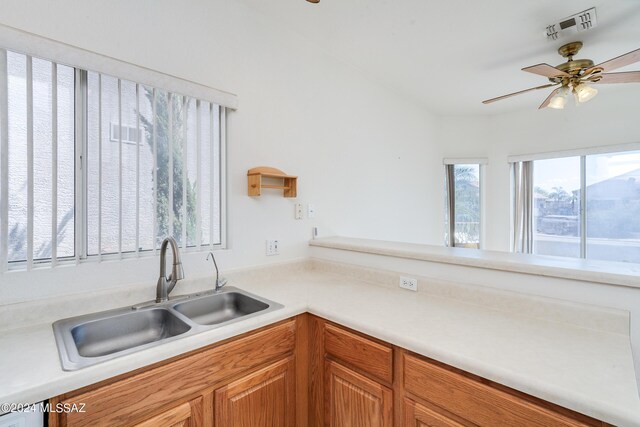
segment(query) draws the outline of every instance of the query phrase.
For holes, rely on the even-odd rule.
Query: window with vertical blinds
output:
[[[173,236],[182,248],[220,247],[224,245],[224,179],[223,172],[226,108],[215,103],[100,73],[71,67],[0,48],[0,268],[31,268],[38,263],[55,263],[69,259],[76,261],[106,257],[138,256],[155,252],[164,237]]]

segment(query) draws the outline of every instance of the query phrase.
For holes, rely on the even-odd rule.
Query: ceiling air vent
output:
[[[589,30],[597,26],[596,11],[595,7],[586,10],[563,19],[556,23],[551,24],[546,27],[545,35],[548,41],[554,41],[562,37]]]

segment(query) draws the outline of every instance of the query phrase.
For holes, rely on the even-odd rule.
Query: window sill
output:
[[[591,260],[549,256],[520,254],[485,250],[471,250],[463,248],[452,248],[430,245],[341,237],[328,237],[309,241],[310,246],[344,250],[402,258],[513,272],[622,286],[640,288],[640,264]]]

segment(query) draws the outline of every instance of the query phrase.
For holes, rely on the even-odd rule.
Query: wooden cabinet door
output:
[[[293,427],[295,423],[295,365],[293,356],[266,367],[233,382],[215,392],[215,402],[214,415],[216,427]]]
[[[404,427],[464,427],[463,425],[443,415],[417,403],[409,399],[405,399],[405,411],[404,415],[405,419]]]
[[[331,427],[392,427],[392,390],[366,377],[348,369],[333,361],[326,361],[326,380],[325,384],[326,400],[326,414],[327,424]]]
[[[135,427],[201,427],[203,424],[203,399],[201,397],[172,408],[153,417],[135,425]]]

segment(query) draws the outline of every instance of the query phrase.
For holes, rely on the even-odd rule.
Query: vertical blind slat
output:
[[[136,98],[136,174],[136,216],[135,214],[136,222],[136,230],[135,251],[139,256],[140,248],[140,177],[140,145],[141,141],[140,134],[140,104],[139,100],[140,92],[139,93],[140,85],[136,84],[135,94]]]
[[[75,228],[74,235],[74,252],[76,265],[80,264],[80,260],[86,256],[86,244],[85,233],[87,221],[86,220],[86,209],[87,191],[85,186],[87,174],[86,173],[87,167],[83,163],[86,161],[85,150],[87,131],[86,123],[87,115],[86,111],[87,105],[87,72],[80,69],[74,69],[74,127],[75,131],[74,138],[74,158],[75,163],[74,171],[75,175],[74,180],[74,198],[75,202],[74,211]]]
[[[51,250],[52,266],[57,265],[57,224],[58,220],[57,216],[58,204],[57,196],[58,168],[58,120],[57,103],[58,99],[57,82],[57,63],[51,63],[51,80],[52,86],[51,109],[52,113],[51,134],[52,139],[51,176],[51,195],[52,199],[51,232]]]
[[[152,171],[153,175],[153,228],[152,232],[153,252],[155,256],[157,250],[157,236],[158,232],[157,219],[157,200],[158,202],[157,194],[158,190],[157,179],[157,106],[157,91],[154,87],[152,90],[152,135],[153,167]]]
[[[98,254],[99,260],[101,260],[103,251],[102,248],[102,184],[103,180],[102,165],[102,141],[103,137],[102,132],[102,75],[98,73],[98,234],[97,238],[98,244]]]
[[[7,60],[7,51],[0,48],[0,272],[4,272],[8,266],[8,165],[8,83]]]
[[[167,145],[169,161],[168,172],[169,179],[168,198],[168,208],[169,216],[168,233],[172,238],[174,234],[173,226],[174,218],[174,212],[173,205],[174,207],[173,194],[174,185],[173,150],[173,108],[173,94],[169,92],[168,99],[168,121],[169,123],[168,130],[169,128]]]
[[[202,237],[201,208],[202,204],[201,200],[202,194],[202,189],[201,162],[200,158],[201,152],[201,101],[196,99],[196,178],[196,189],[197,193],[196,198],[196,246],[201,247]]]
[[[214,146],[215,138],[214,113],[214,109],[213,104],[209,104],[210,138],[210,151],[209,155],[210,161],[210,181],[212,181],[213,173]],[[209,204],[210,208],[209,213],[209,244],[211,250],[215,246],[213,245],[214,241],[213,235],[214,225],[213,215],[214,209],[214,185],[210,185],[209,198]]]
[[[34,210],[34,200],[33,196],[34,186],[34,151],[33,112],[33,62],[31,56],[26,56],[26,101],[27,145],[27,255],[27,270],[31,269],[33,265],[33,250],[34,234],[33,230]]]
[[[187,101],[186,95],[183,99],[182,115],[183,131],[183,149],[182,188],[182,248],[187,248],[187,226],[188,222],[187,213],[187,195],[188,149],[188,143],[187,139],[188,135],[187,129],[188,127],[187,118],[188,120],[187,109],[188,104]]]
[[[118,126],[119,130],[118,135],[118,205],[118,224],[119,222],[118,231],[118,253],[121,258],[122,256],[123,216],[123,206],[122,200],[123,194],[123,180],[122,182],[123,174],[123,164],[122,135],[123,131],[122,124],[122,83],[121,79],[118,79]]]
[[[226,179],[226,165],[225,161],[226,157],[226,116],[227,108],[220,106],[219,109],[219,117],[218,150],[218,184],[219,186],[217,194],[219,202],[218,223],[219,243],[226,247],[226,235],[223,231],[222,223],[226,223]],[[212,193],[215,197],[215,190],[212,185]],[[211,215],[212,219],[214,216],[212,211]],[[213,234],[213,228],[211,232]]]

